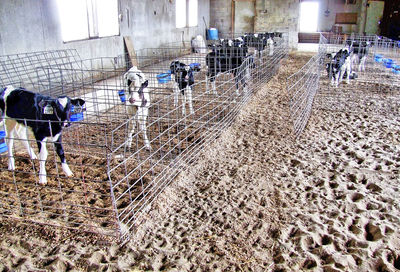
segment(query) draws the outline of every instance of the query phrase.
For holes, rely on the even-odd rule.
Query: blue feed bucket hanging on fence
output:
[[[6,144],[5,139],[6,134],[5,131],[0,131],[0,154],[6,152],[8,149]]]
[[[382,60],[383,56],[379,54],[376,54],[374,57],[375,62],[382,62]]]
[[[392,70],[392,72],[396,74],[400,74],[400,65],[393,65]]]
[[[83,108],[81,107],[76,107],[76,109],[74,105],[71,106],[71,111],[72,113],[70,119],[71,123],[72,122],[82,121],[84,119],[83,116]]]
[[[118,89],[118,94],[121,101],[121,102],[125,102],[126,101],[125,90],[123,89],[119,90]]]
[[[391,59],[385,59],[384,64],[386,68],[392,68],[392,66],[396,63]]]
[[[201,64],[199,63],[190,63],[189,66],[194,70],[200,70],[201,68]]]
[[[171,81],[171,74],[169,70],[167,73],[163,73],[159,74],[156,76],[159,83],[166,83],[170,81]]]

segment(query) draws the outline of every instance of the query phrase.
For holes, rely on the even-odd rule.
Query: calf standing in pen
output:
[[[351,64],[350,53],[348,48],[344,48],[339,50],[336,54],[327,54],[328,62],[326,65],[326,69],[328,74],[328,76],[331,81],[331,85],[336,87],[342,82],[344,77],[346,77],[346,83],[350,85],[350,79],[353,79],[357,77],[357,75],[351,71]]]
[[[346,39],[346,45],[348,46],[351,53],[351,66],[353,70],[357,62],[358,64],[358,72],[365,71],[365,64],[367,57],[369,53],[369,48],[371,44],[371,43],[367,41],[353,40],[348,39],[347,41]]]
[[[235,78],[236,88],[236,92],[239,96],[239,82],[241,82],[244,89],[246,89],[246,78],[249,78],[249,70],[253,63],[249,62],[244,63],[246,58],[251,56],[248,56],[248,49],[241,38],[236,40],[227,42],[227,45],[214,47],[211,52],[206,55],[206,63],[208,67],[206,82],[207,86],[207,92],[209,91],[208,86],[208,81],[210,81],[212,86],[213,94],[217,95],[215,83],[216,78],[219,73],[229,72],[233,74]]]
[[[3,120],[0,129],[4,126],[6,130],[9,160],[8,165],[8,170],[15,170],[15,161],[13,155],[13,150],[14,138],[18,137],[23,143],[32,159],[38,159],[28,141],[28,128],[32,131],[38,146],[40,166],[39,177],[39,184],[47,184],[47,175],[45,167],[48,154],[46,143],[49,141],[54,143],[58,155],[61,161],[62,168],[66,176],[74,176],[66,161],[62,143],[62,129],[70,124],[70,117],[72,113],[71,107],[74,106],[75,109],[82,108],[86,101],[80,99],[71,99],[66,96],[61,96],[57,98],[53,98],[28,91],[23,88],[15,88],[12,86],[8,86],[0,91],[0,105]]]
[[[263,52],[268,45],[269,49],[269,56],[272,56],[274,52],[274,33],[270,33],[266,32],[267,33],[260,33],[250,34],[248,33],[241,37],[243,39],[244,43],[247,47],[251,47],[255,49],[255,56],[262,60]]]
[[[149,150],[151,149],[150,143],[147,136],[147,132],[146,123],[149,111],[150,103],[150,97],[148,89],[148,81],[142,71],[138,70],[136,66],[134,66],[124,74],[124,78],[125,82],[128,87],[129,96],[126,102],[127,111],[129,115],[134,116],[134,118],[132,121],[132,128],[130,132],[129,132],[127,145],[129,149],[132,145],[133,135],[135,132],[136,123],[138,123],[141,130],[142,129],[145,148]]]
[[[174,106],[176,107],[178,103],[178,97],[180,92],[183,97],[182,114],[185,115],[186,113],[186,97],[188,102],[190,114],[194,113],[192,102],[192,86],[194,83],[194,72],[200,71],[200,67],[196,66],[191,67],[190,65],[187,65],[179,61],[173,61],[170,65],[170,69],[171,73],[174,77],[175,84],[174,89]]]

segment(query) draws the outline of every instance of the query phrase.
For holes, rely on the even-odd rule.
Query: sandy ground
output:
[[[0,271],[38,271],[42,270],[65,271],[353,271],[400,271],[400,192],[400,116],[391,119],[377,115],[315,110],[303,135],[297,142],[293,140],[288,116],[286,95],[283,87],[287,76],[297,70],[310,56],[304,55],[290,55],[278,75],[256,94],[231,127],[206,150],[196,165],[183,174],[161,194],[134,234],[131,241],[121,246],[96,242],[96,237],[74,234],[63,230],[36,228],[0,221]]]

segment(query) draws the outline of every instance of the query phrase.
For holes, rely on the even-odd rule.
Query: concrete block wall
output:
[[[266,31],[273,32],[289,32],[289,47],[293,48],[297,48],[298,40],[298,34],[299,10],[300,8],[298,0],[257,0],[256,5],[255,32],[262,32]]]
[[[210,28],[213,27],[217,28],[219,32],[224,33],[228,33],[232,32],[231,20],[232,12],[231,4],[231,0],[211,0],[210,3]]]
[[[299,8],[299,0],[256,0],[256,7],[254,23],[254,28],[256,32],[271,31],[280,31],[289,33],[289,45],[292,49],[297,48],[298,40],[298,30]],[[210,0],[210,25],[216,27],[221,32],[228,33],[232,31],[231,20],[231,6],[232,0]]]

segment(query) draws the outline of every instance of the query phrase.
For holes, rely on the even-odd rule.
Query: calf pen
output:
[[[360,71],[356,62],[353,70],[359,76],[348,84],[344,81],[337,87],[331,86],[328,79],[326,69],[321,79],[321,86],[316,101],[316,107],[322,109],[340,111],[365,113],[369,114],[398,115],[400,112],[400,71],[395,70],[396,63],[400,65],[400,46],[398,42],[383,37],[375,36],[365,36],[353,35],[347,38],[369,42],[369,53],[366,59],[365,70]],[[327,53],[337,52],[342,47],[345,41],[336,37],[335,42],[324,44]],[[391,63],[386,62],[390,59]]]
[[[307,124],[313,108],[327,110],[387,115],[388,116],[399,116],[400,112],[400,65],[400,46],[399,42],[375,35],[363,36],[353,34],[348,36],[338,35],[320,36],[318,53],[314,56],[297,72],[287,79],[287,90],[289,98],[290,114],[293,125],[293,133],[296,138],[300,136]],[[358,77],[348,84],[344,81],[337,87],[331,86],[326,69],[327,60],[326,53],[335,53],[345,46],[347,39],[369,42],[369,50],[365,65],[365,71],[358,71],[358,62],[355,71]]]
[[[126,241],[143,213],[148,209],[158,194],[180,173],[196,161],[202,149],[218,137],[221,132],[233,122],[239,111],[246,103],[258,86],[273,76],[288,51],[287,43],[282,42],[276,49],[273,56],[266,56],[251,63],[248,59],[241,64],[251,70],[247,90],[240,85],[237,96],[235,79],[230,71],[218,75],[216,82],[217,95],[207,91],[205,76],[204,54],[194,53],[178,47],[149,49],[138,52],[138,68],[144,72],[149,82],[151,101],[146,125],[151,151],[144,147],[142,131],[135,131],[131,148],[127,148],[127,140],[134,117],[128,115],[126,106],[120,99],[118,91],[126,88],[122,75],[127,71],[125,57],[81,60],[75,51],[57,51],[56,54],[65,54],[64,61],[45,57],[50,52],[37,52],[33,64],[29,54],[2,57],[2,85],[12,84],[29,87],[33,90],[52,96],[65,95],[82,98],[86,101],[83,119],[64,129],[63,142],[66,157],[74,176],[66,177],[61,170],[60,162],[53,147],[49,145],[49,155],[46,163],[48,184],[44,186],[38,184],[38,161],[30,158],[16,138],[16,171],[7,170],[7,152],[0,154],[0,214],[5,218],[21,220],[26,223],[45,224],[90,232]],[[193,101],[194,113],[183,115],[181,106],[174,106],[173,81],[159,80],[157,76],[168,71],[170,62],[177,59],[188,64],[200,63],[203,69],[195,75],[195,84],[193,88]],[[31,146],[36,150],[36,141],[28,134]]]

